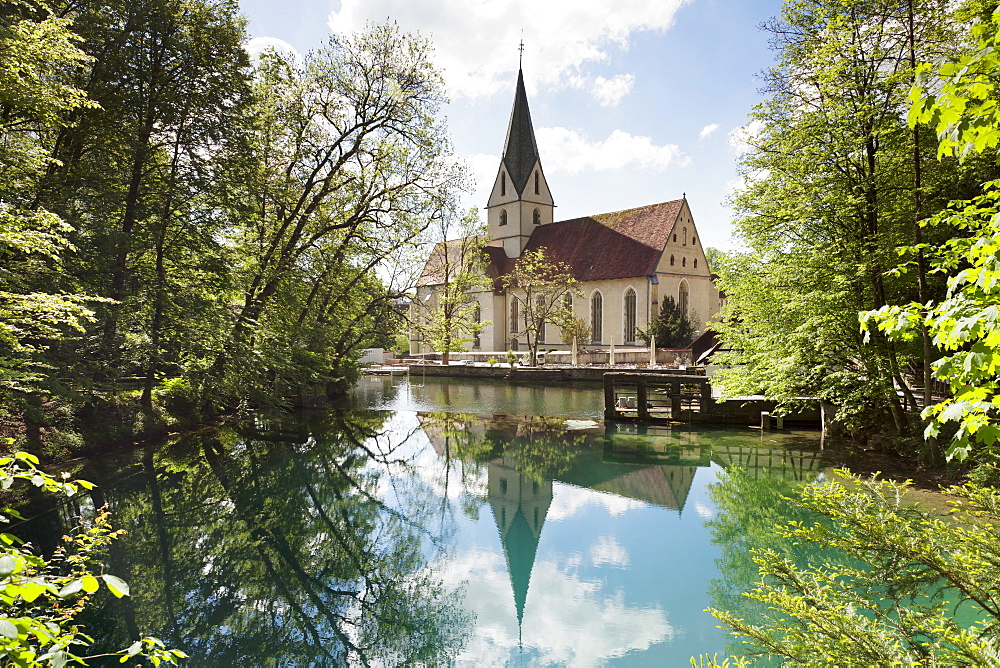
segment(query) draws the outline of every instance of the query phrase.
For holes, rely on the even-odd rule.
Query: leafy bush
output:
[[[196,421],[200,415],[198,395],[195,389],[185,378],[171,378],[163,381],[155,390],[155,396],[167,413],[182,423],[190,423]]]
[[[49,666],[60,668],[68,664],[86,664],[86,660],[103,656],[120,656],[123,663],[131,657],[145,654],[156,667],[162,663],[175,664],[187,655],[179,650],[167,649],[159,639],[148,637],[136,641],[129,648],[113,653],[80,656],[76,653],[90,645],[91,640],[73,620],[86,608],[101,583],[115,596],[120,598],[130,594],[128,584],[113,575],[102,572],[96,558],[99,552],[124,532],[111,529],[106,510],[100,510],[90,527],[81,526],[74,535],[64,537],[65,544],[47,559],[34,555],[17,537],[7,533],[0,534],[0,663],[22,667]],[[17,481],[25,481],[48,492],[73,497],[82,489],[92,489],[93,484],[83,480],[57,479],[38,469],[38,459],[29,453],[19,452],[13,456],[0,458],[0,488],[7,490]],[[0,521],[9,522],[10,517],[22,519],[16,511],[5,508],[0,515]]]

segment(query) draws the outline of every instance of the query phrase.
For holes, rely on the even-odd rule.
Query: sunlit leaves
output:
[[[799,665],[996,665],[1000,650],[993,629],[1000,620],[1000,575],[995,568],[1000,544],[997,508],[1000,496],[997,490],[972,487],[948,490],[966,500],[955,504],[962,513],[962,522],[934,517],[906,501],[906,485],[861,478],[839,471],[842,479],[804,487],[802,505],[815,514],[815,519],[789,523],[780,531],[789,539],[835,550],[823,562],[804,567],[769,549],[757,550],[754,558],[760,569],[761,580],[746,596],[770,608],[762,622],[750,622],[725,611],[711,611],[747,643],[749,652],[781,656]],[[964,623],[955,618],[959,607],[967,614]]]

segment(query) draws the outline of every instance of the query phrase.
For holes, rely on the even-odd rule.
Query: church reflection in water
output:
[[[819,450],[798,449],[816,443],[815,435],[772,437],[758,447],[747,444],[746,433],[693,429],[684,425],[641,425],[610,422],[581,430],[566,430],[564,421],[557,418],[421,414],[422,427],[440,457],[473,460],[486,467],[487,479],[486,500],[491,507],[506,561],[520,632],[530,582],[546,517],[553,502],[555,482],[589,489],[683,513],[698,469],[715,465],[724,469],[737,466],[755,476],[777,476],[796,481],[811,481],[821,469]]]

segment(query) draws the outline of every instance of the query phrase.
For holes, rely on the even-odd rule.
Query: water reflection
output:
[[[130,531],[111,556],[112,569],[129,580],[135,595],[123,605],[110,604],[89,622],[101,645],[119,641],[137,627],[148,629],[191,654],[196,665],[396,665],[408,661],[446,664],[462,645],[472,619],[457,605],[461,589],[446,590],[428,566],[428,558],[447,545],[447,531],[432,532],[421,522],[436,500],[427,487],[407,486],[405,513],[379,499],[390,465],[399,465],[398,443],[384,436],[385,414],[333,412],[292,424],[267,422],[188,437],[160,451],[146,450],[139,461],[95,462],[83,475],[98,483],[106,496],[94,502],[111,504],[117,523]]]
[[[485,477],[486,489],[478,495],[489,505],[502,558],[479,543],[458,547],[455,560],[444,568],[469,578],[470,590],[466,602],[479,618],[474,637],[458,662],[481,665],[598,665],[642,656],[642,662],[682,665],[693,653],[723,650],[726,640],[702,609],[717,600],[706,597],[716,566],[754,567],[747,554],[724,561],[702,521],[716,517],[709,485],[726,484],[725,468],[766,488],[774,480],[782,492],[798,481],[809,481],[820,473],[820,461],[811,434],[769,435],[767,443],[739,432],[670,426],[608,424],[566,431],[564,418],[422,413],[417,417],[433,449],[441,458],[462,458],[463,480],[476,480],[470,469]],[[694,516],[683,514],[689,502],[695,506]],[[499,602],[509,612],[498,615]]]
[[[63,512],[63,518],[109,502],[117,524],[130,532],[109,555],[109,570],[131,581],[132,600],[109,602],[87,622],[102,646],[124,646],[137,628],[147,629],[193,655],[193,665],[530,665],[687,665],[691,655],[726,651],[727,638],[704,609],[724,601],[738,605],[736,594],[754,568],[744,550],[771,539],[766,530],[790,516],[776,499],[820,473],[815,435],[602,423],[600,391],[577,388],[522,388],[428,381],[421,388],[380,379],[362,384],[352,409],[324,411],[206,432],[126,456],[97,459],[81,475],[100,485],[89,503]],[[535,407],[527,417],[515,417],[517,408]],[[475,411],[462,413],[453,409],[480,402]]]

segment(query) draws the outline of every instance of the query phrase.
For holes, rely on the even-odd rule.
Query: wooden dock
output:
[[[818,399],[814,411],[799,412],[779,417],[775,416],[777,402],[761,397],[744,397],[722,401],[713,397],[710,380],[707,376],[672,373],[606,372],[603,377],[604,387],[604,417],[611,420],[653,422],[707,423],[711,424],[757,426],[763,429],[783,428],[785,423],[798,426],[822,426]]]

